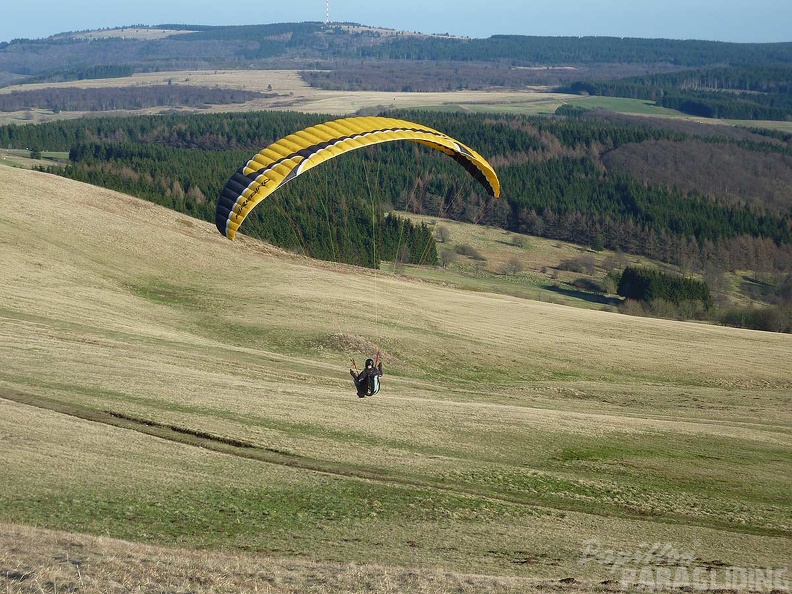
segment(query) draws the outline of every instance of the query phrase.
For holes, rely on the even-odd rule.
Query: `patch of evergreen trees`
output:
[[[113,78],[118,78],[132,76],[136,71],[133,66],[126,64],[117,64],[113,65],[95,65],[62,70],[45,74],[27,79],[25,83],[51,82],[98,79]]]
[[[167,106],[171,107],[215,105],[234,103],[240,103],[267,96],[267,94],[253,91],[182,85],[151,85],[149,86],[86,89],[77,87],[63,87],[24,91],[15,91],[5,94],[0,94],[0,111],[16,111],[31,108],[49,109],[55,112],[64,111],[94,111],[131,110]]]
[[[694,301],[701,302],[707,310],[711,308],[713,304],[709,289],[706,283],[698,280],[671,275],[655,270],[643,268],[627,267],[621,275],[618,285],[617,293],[625,298],[639,301],[648,302],[659,300],[670,302],[678,305],[686,301]]]

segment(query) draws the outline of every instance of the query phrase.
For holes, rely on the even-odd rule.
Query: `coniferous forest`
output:
[[[107,36],[88,39],[77,33],[65,33],[45,39],[17,39],[0,44],[0,85],[116,77],[165,70],[230,68],[297,69],[310,85],[329,89],[395,91],[439,91],[540,86],[558,91],[644,99],[700,117],[757,120],[789,120],[792,116],[790,81],[792,74],[792,43],[727,43],[710,41],[603,37],[543,37],[499,34],[482,40],[439,35],[416,35],[394,31],[390,33],[349,23],[327,26],[317,22],[234,26],[205,26],[169,24],[158,27],[181,33],[154,40]],[[207,89],[183,97],[172,89],[156,99],[149,93],[124,97],[122,93],[65,93],[49,88],[7,101],[74,109],[79,105],[117,101],[133,105],[154,101],[194,104],[199,101],[231,102],[241,99]]]
[[[760,163],[769,158],[782,176],[792,172],[791,141],[755,132],[736,138],[708,136],[631,121],[582,116],[556,117],[483,116],[425,112],[404,112],[395,114],[437,128],[479,150],[494,164],[503,185],[503,199],[492,199],[451,159],[414,143],[393,143],[355,152],[342,159],[334,159],[285,186],[277,198],[257,208],[245,224],[245,232],[316,257],[376,266],[380,258],[393,259],[383,213],[395,209],[502,227],[509,230],[642,255],[697,271],[713,265],[723,270],[747,269],[792,272],[792,213],[784,196],[734,197],[706,187],[680,189],[651,177],[651,164],[611,163],[608,156],[651,143],[681,143],[707,160],[725,145]],[[245,113],[233,114],[81,119],[33,126],[0,127],[0,144],[69,152],[71,162],[61,174],[79,180],[124,191],[213,222],[215,197],[233,171],[264,146],[287,134],[328,119],[322,116],[288,113]],[[417,234],[409,261],[436,262],[436,254],[428,233],[405,223],[398,236]],[[378,232],[383,245],[370,243]]]

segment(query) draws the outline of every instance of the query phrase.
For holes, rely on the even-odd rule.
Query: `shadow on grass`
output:
[[[617,297],[609,297],[604,295],[553,285],[546,285],[542,287],[549,291],[572,298],[598,304],[613,306],[618,306],[623,301]]]

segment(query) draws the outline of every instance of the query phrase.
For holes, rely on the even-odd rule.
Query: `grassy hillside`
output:
[[[626,302],[617,293],[618,279],[627,266],[661,271],[672,276],[681,276],[705,281],[722,311],[731,307],[757,311],[767,306],[759,291],[763,281],[754,278],[750,270],[725,271],[717,275],[702,275],[645,257],[606,250],[596,251],[590,248],[563,241],[515,233],[503,229],[414,214],[406,214],[414,224],[426,224],[436,239],[441,265],[432,267],[405,265],[384,261],[382,267],[386,272],[467,290],[490,292],[539,301],[597,310],[684,320],[685,313],[671,308],[654,310],[637,308],[635,302]],[[711,323],[723,323],[714,319],[700,318]]]
[[[0,167],[0,431],[4,488],[0,493],[0,522],[5,534],[23,536],[2,540],[0,586],[15,592],[50,586],[107,592],[114,582],[129,590],[254,591],[399,591],[403,592],[597,590],[623,577],[600,559],[579,560],[594,539],[603,549],[635,551],[649,543],[669,543],[702,569],[779,567],[787,563],[790,540],[790,410],[792,343],[789,336],[632,317],[443,286],[389,274],[308,261],[243,237],[229,243],[212,226],[137,199],[38,172]],[[379,347],[386,371],[380,396],[356,399],[347,370],[351,358],[363,359]]]

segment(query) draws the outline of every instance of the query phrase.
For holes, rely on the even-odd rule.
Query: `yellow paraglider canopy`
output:
[[[477,152],[456,140],[434,129],[403,120],[381,117],[353,117],[323,123],[289,135],[273,143],[252,158],[229,179],[222,191],[216,207],[216,224],[219,231],[232,240],[238,229],[253,207],[279,188],[316,165],[348,151],[384,142],[402,140],[418,142],[443,152],[453,158],[481,183],[489,194],[495,197],[500,196],[500,183],[492,166]]]

